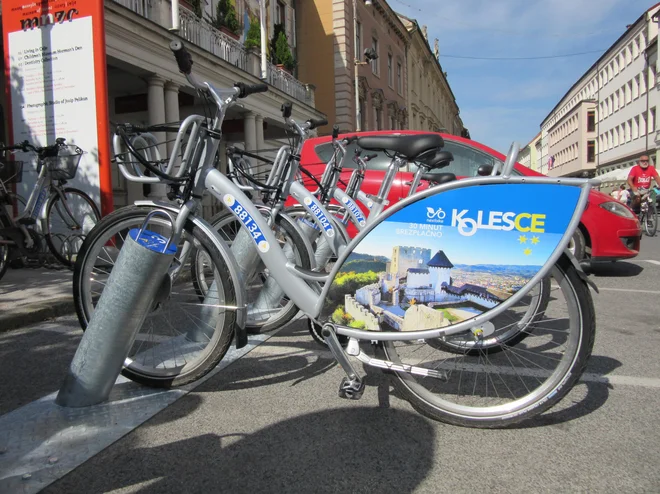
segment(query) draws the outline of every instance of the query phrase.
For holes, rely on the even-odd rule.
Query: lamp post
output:
[[[352,0],[353,4],[353,19],[354,41],[354,73],[355,95],[355,102],[356,106],[355,115],[356,121],[355,126],[356,132],[361,132],[361,115],[359,95],[358,67],[367,63],[368,62],[361,62],[359,53],[357,25],[357,0]],[[364,0],[366,6],[372,6],[372,0]]]

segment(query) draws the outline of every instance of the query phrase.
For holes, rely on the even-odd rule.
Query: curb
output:
[[[56,317],[75,313],[74,299],[70,296],[63,297],[55,298],[22,306],[14,310],[0,314],[0,333],[18,329],[22,327]]]

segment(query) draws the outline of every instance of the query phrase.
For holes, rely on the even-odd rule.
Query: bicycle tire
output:
[[[55,258],[65,266],[72,267],[84,240],[86,233],[84,229],[94,227],[88,223],[91,222],[98,223],[101,218],[100,212],[94,201],[84,192],[78,189],[72,188],[64,188],[63,192],[66,200],[67,195],[75,196],[79,196],[82,200],[90,209],[94,217],[90,219],[89,216],[90,212],[86,210],[84,218],[80,222],[76,217],[75,222],[83,226],[82,234],[68,235],[64,235],[53,231],[53,216],[55,210],[60,217],[62,216],[62,209],[59,205],[61,198],[57,192],[53,192],[50,196],[46,205],[46,212],[44,228],[46,242],[51,252]],[[64,240],[59,239],[64,236]],[[72,241],[71,237],[76,237]]]
[[[9,252],[10,246],[5,244],[0,244],[0,279],[2,279],[6,272],[8,268],[9,264]],[[5,228],[9,226],[6,222],[6,219],[0,214],[0,228]],[[0,235],[0,239],[5,238]]]
[[[422,414],[435,420],[461,426],[481,428],[497,428],[509,426],[531,418],[547,410],[563,398],[577,382],[586,366],[592,351],[595,337],[595,313],[589,289],[584,281],[580,278],[576,268],[566,256],[562,256],[552,269],[552,274],[567,300],[568,315],[560,321],[555,318],[554,309],[544,335],[534,332],[541,340],[533,343],[527,338],[522,348],[516,349],[522,357],[517,357],[513,347],[509,348],[511,356],[518,358],[523,366],[530,357],[530,348],[538,348],[539,352],[546,352],[539,361],[557,361],[557,370],[549,371],[542,366],[528,368],[524,373],[508,370],[516,361],[510,359],[508,352],[500,352],[498,361],[485,351],[475,360],[459,359],[454,355],[441,361],[442,356],[427,365],[436,370],[443,369],[446,373],[447,381],[428,376],[422,377],[407,373],[393,372],[393,384],[397,392]],[[401,354],[409,349],[410,361],[412,365],[423,366],[423,362],[415,362],[423,352],[416,353],[418,342],[381,342],[387,360],[402,364]],[[503,382],[514,400],[508,403],[489,406],[469,406],[465,403],[471,398],[465,393],[461,393],[461,386],[464,382],[468,390],[472,389],[474,402],[502,399],[496,389],[496,378]],[[477,386],[479,376],[488,365],[493,364],[495,380],[489,373]],[[556,350],[551,344],[556,341],[567,345],[564,350]],[[568,321],[568,327],[566,334],[555,328],[561,328]],[[524,393],[521,397],[516,397],[511,389]],[[455,402],[449,400],[450,392],[456,395]],[[536,381],[537,388],[530,390],[528,386]],[[423,388],[427,382],[434,391]],[[491,396],[487,393],[491,385]],[[424,361],[431,357],[425,355]],[[443,391],[437,391],[444,385]]]
[[[654,205],[649,204],[648,208],[644,215],[643,220],[644,230],[647,236],[652,237],[656,235],[657,229],[657,211]]]
[[[213,278],[223,299],[205,305],[218,313],[214,324],[202,319],[214,333],[209,336],[197,323],[203,310],[189,276],[189,271],[183,266],[172,290],[160,309],[151,311],[141,328],[131,351],[135,350],[137,358],[131,352],[124,363],[122,374],[133,381],[153,387],[170,388],[181,386],[200,379],[214,368],[227,352],[234,333],[236,314],[231,308],[236,306],[236,293],[226,263],[213,242],[202,229],[189,220],[184,227],[182,242],[188,242],[198,251],[203,249],[204,254],[210,258],[214,271]],[[93,312],[95,299],[93,276],[103,279],[111,271],[116,252],[120,249],[128,229],[141,226],[149,212],[158,208],[154,206],[146,207],[131,206],[115,211],[98,222],[83,243],[75,266],[73,278],[74,305],[81,327],[85,330]],[[167,360],[158,361],[155,357],[151,357],[156,363],[150,366],[145,358],[141,364],[138,358],[154,348],[168,352]],[[169,228],[169,223],[159,217],[153,217],[148,228]],[[180,344],[184,352],[192,349],[194,358],[176,355],[175,344]],[[190,336],[195,330],[191,323],[203,332],[207,342]],[[144,340],[151,338],[151,348],[136,347],[141,336],[140,345],[144,345]],[[180,319],[189,325],[188,329],[174,328]],[[174,354],[174,365],[170,370],[166,365],[171,359],[170,352]],[[168,340],[169,334],[159,334],[168,331],[175,334]],[[102,291],[102,281],[98,287]],[[182,363],[179,369],[177,360]],[[181,299],[180,306],[175,304]],[[115,253],[109,251],[113,247]],[[195,251],[189,258],[194,257]]]
[[[286,304],[276,313],[270,316],[267,320],[259,321],[248,312],[246,327],[247,333],[254,334],[270,331],[281,327],[291,321],[299,313],[299,309],[284,293],[281,300],[287,300]],[[276,219],[276,225],[287,239],[286,241],[291,243],[296,264],[304,269],[311,269],[311,258],[305,244],[298,231],[287,222],[282,220],[283,215],[279,214]],[[235,235],[240,230],[240,223],[230,211],[224,210],[212,217],[210,223],[213,229],[218,232],[225,242],[231,244]],[[252,277],[251,282],[255,282],[259,276],[264,284],[268,276],[267,271],[259,271]],[[195,280],[200,286],[200,293],[205,294],[204,282],[194,275]],[[256,301],[254,293],[250,297],[250,290],[248,290],[248,303]],[[232,230],[227,229],[231,224],[235,225]]]

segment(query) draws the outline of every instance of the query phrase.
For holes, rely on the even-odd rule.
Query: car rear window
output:
[[[439,173],[453,173],[460,177],[470,177],[477,176],[477,171],[480,166],[486,164],[493,166],[497,163],[503,164],[501,161],[489,154],[469,146],[446,139],[444,150],[452,152],[454,159],[450,165],[437,171]],[[386,170],[392,160],[383,152],[363,151],[364,154],[369,154],[376,153],[378,156],[368,162],[368,169],[373,170]],[[331,142],[316,145],[315,150],[322,162],[326,163],[331,159],[333,152],[333,147]],[[347,148],[348,156],[353,156],[357,147],[357,143],[353,142]],[[345,168],[351,169],[357,167],[352,159],[345,163]],[[410,163],[408,167],[408,171],[415,172],[417,168],[414,163]]]

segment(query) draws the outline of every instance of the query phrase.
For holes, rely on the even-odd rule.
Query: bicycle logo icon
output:
[[[446,214],[442,208],[435,209],[430,207],[427,207],[427,218],[430,219],[437,219],[441,220],[445,218]]]

